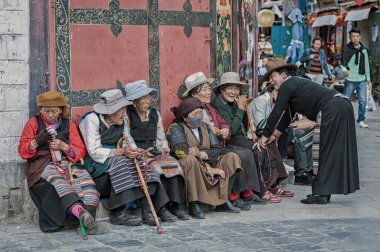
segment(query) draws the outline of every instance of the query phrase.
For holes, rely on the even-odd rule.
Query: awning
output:
[[[372,8],[367,8],[365,9],[349,11],[347,14],[345,18],[345,21],[357,21],[364,20],[368,19],[369,13],[371,9]]]
[[[312,26],[314,29],[314,27],[329,26],[335,26],[337,18],[337,16],[335,15],[324,15],[326,16],[321,16],[316,18]]]

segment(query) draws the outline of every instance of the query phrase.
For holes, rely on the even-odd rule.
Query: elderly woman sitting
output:
[[[94,105],[94,111],[83,116],[79,124],[79,127],[88,152],[85,159],[85,165],[94,179],[97,188],[100,193],[102,203],[107,208],[112,210],[111,223],[121,225],[133,226],[141,224],[141,221],[128,206],[138,199],[142,209],[142,219],[145,224],[151,225],[155,225],[155,221],[137,177],[137,172],[133,160],[143,154],[142,150],[137,148],[127,129],[125,121],[126,111],[125,106],[132,104],[124,98],[121,91],[116,89],[105,91],[101,96],[101,102]],[[149,186],[149,190],[155,209],[159,210],[160,215],[171,214],[165,209],[164,205],[168,202],[168,198],[161,184],[160,184],[158,175],[152,171],[148,165],[141,161],[138,162],[144,177]],[[118,142],[123,136],[127,137],[129,144],[118,147]]]
[[[238,74],[234,72],[226,72],[221,76],[220,81],[216,89],[217,95],[212,104],[213,106],[224,120],[228,123],[231,128],[231,138],[226,142],[230,146],[237,146],[252,149],[254,142],[247,138],[247,130],[246,128],[248,121],[246,114],[246,96],[249,86],[249,85],[241,82]],[[282,200],[274,194],[278,193],[282,196],[292,197],[294,193],[291,192],[282,187],[279,183],[282,179],[286,178],[287,174],[280,155],[276,146],[274,144],[270,146],[275,154],[276,161],[275,172],[271,178],[269,183],[264,183],[264,179],[261,178],[262,194],[261,196],[266,199],[271,203],[277,203]],[[258,160],[255,155],[255,160],[260,171]],[[266,190],[272,186],[271,190]]]
[[[212,90],[210,85],[215,80],[211,78],[207,79],[201,71],[188,76],[184,81],[185,89],[181,97],[197,97],[202,102],[204,107],[203,112],[203,122],[208,124],[221,143],[224,147],[226,142],[231,136],[230,126],[221,118],[217,111],[212,107],[211,102]],[[252,190],[260,193],[260,187],[258,175],[254,159],[250,149],[233,146],[231,149],[228,145],[227,148],[238,155],[241,159],[243,171],[238,173],[229,199],[233,205],[243,210],[249,210],[251,207],[250,203],[255,204],[265,204],[266,202],[253,194]],[[244,202],[240,197],[247,199]]]
[[[203,103],[197,98],[187,98],[177,107],[172,108],[176,120],[170,127],[167,134],[167,137],[171,147],[172,154],[179,159],[179,162],[184,170],[187,189],[187,200],[190,206],[190,215],[194,218],[202,219],[206,217],[199,204],[203,203],[217,206],[216,211],[225,211],[234,213],[238,213],[240,209],[233,206],[228,199],[237,171],[241,169],[241,163],[239,157],[235,154],[224,150],[219,144],[210,127],[202,122],[203,118]]]
[[[75,163],[85,157],[85,148],[81,140],[76,127],[68,118],[70,114],[66,107],[66,98],[56,92],[47,92],[37,96],[38,115],[28,120],[23,130],[20,140],[18,149],[20,156],[28,161],[26,173],[30,196],[39,210],[39,221],[40,229],[44,232],[52,232],[57,230],[64,225],[66,212],[69,212],[81,221],[87,229],[87,234],[95,234],[99,232],[94,220],[96,210],[99,200],[99,194],[96,190],[95,184],[86,169],[76,165],[69,164],[69,162]]]
[[[157,95],[158,91],[152,88],[148,88],[145,80],[141,80],[131,83],[125,85],[125,98],[134,104],[127,107],[126,125],[138,148],[146,149],[151,149],[152,158],[146,160],[155,172],[159,174],[162,183],[169,197],[172,213],[182,220],[188,220],[189,216],[185,214],[184,207],[186,203],[186,195],[184,178],[182,169],[178,162],[175,158],[169,156],[170,149],[166,139],[161,116],[159,112],[155,109],[150,107],[153,95]],[[163,216],[159,216],[162,221],[170,221]]]

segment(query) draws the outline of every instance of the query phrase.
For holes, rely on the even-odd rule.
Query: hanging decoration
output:
[[[217,72],[219,77],[225,72],[231,71],[231,9],[230,0],[217,0],[217,59]]]

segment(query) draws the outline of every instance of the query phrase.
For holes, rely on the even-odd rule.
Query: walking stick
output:
[[[161,226],[157,215],[147,187],[146,182],[142,174],[140,167],[138,163],[138,159],[137,158],[133,158],[133,160],[138,176],[142,188],[144,193],[147,200],[152,213],[156,224],[158,234],[162,234],[164,231]],[[124,140],[129,148],[130,146],[130,144],[128,140],[124,135],[119,141],[117,145],[120,147],[122,141]]]
[[[251,133],[253,142],[255,140],[255,136],[253,128],[251,119],[249,109],[248,107],[250,102],[254,101],[253,100],[252,98],[248,98],[245,107],[246,112],[248,120],[249,129]]]

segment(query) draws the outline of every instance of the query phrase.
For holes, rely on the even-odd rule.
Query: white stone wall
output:
[[[24,124],[28,118],[29,108],[28,100],[29,94],[29,0],[0,0],[0,220],[20,214],[23,200],[25,194],[24,177],[24,162],[20,158],[17,151],[18,143]]]

